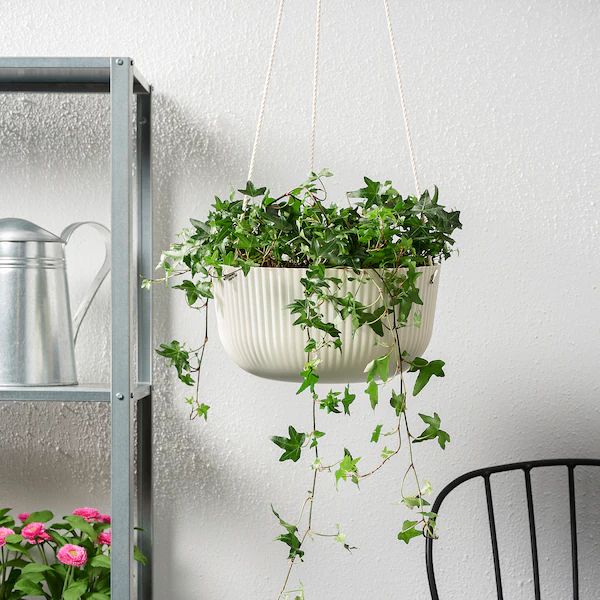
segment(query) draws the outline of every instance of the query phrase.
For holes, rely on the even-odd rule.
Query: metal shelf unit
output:
[[[111,509],[112,513],[111,596],[113,600],[152,599],[152,398],[151,389],[152,367],[152,297],[150,292],[140,290],[139,277],[152,273],[151,121],[151,87],[127,56],[104,58],[0,58],[0,92],[109,93],[111,101],[111,240],[112,248],[111,283],[111,385],[88,385],[45,387],[0,387],[0,401],[41,402],[52,401],[111,402]],[[136,151],[137,198],[133,199],[133,142],[131,134],[133,99],[137,105],[135,131]],[[145,567],[136,566],[133,556],[134,536],[138,545],[151,562]],[[136,272],[136,299],[130,297],[132,269]],[[137,373],[134,372],[132,350],[137,335]],[[134,310],[137,314],[137,333],[131,322]],[[133,248],[133,227],[137,227],[137,246]],[[137,223],[133,217],[134,199],[137,203]],[[134,522],[134,502],[137,502],[137,515]],[[143,529],[134,533],[134,527]],[[135,462],[137,450],[137,473]]]

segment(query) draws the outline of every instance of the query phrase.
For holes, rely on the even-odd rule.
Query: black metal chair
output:
[[[519,470],[524,472],[530,534],[535,600],[540,600],[540,584],[538,554],[531,480],[531,470],[540,467],[563,466],[568,467],[568,481],[569,491],[573,600],[579,600],[579,580],[574,469],[578,466],[600,466],[600,460],[590,459],[551,459],[507,464],[471,471],[457,478],[445,487],[436,498],[431,510],[439,515],[441,505],[447,496],[460,485],[475,478],[482,477],[484,481],[490,532],[497,596],[498,600],[503,600],[503,592],[492,493],[490,482],[490,475],[497,473]],[[434,569],[433,552],[435,541],[429,537],[426,541],[426,565],[428,579],[432,600],[440,600],[438,593]]]

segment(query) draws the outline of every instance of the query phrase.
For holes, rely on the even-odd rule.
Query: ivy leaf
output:
[[[190,353],[181,343],[174,339],[170,344],[161,344],[159,348],[156,350],[157,354],[166,358],[170,361],[170,365],[176,368],[178,378],[187,385],[193,386],[195,382],[191,374]]]
[[[204,418],[205,421],[207,421],[208,411],[210,408],[210,406],[204,403],[199,403],[201,404],[195,407],[196,416],[199,417]]]
[[[429,362],[422,358],[417,357],[410,363],[411,365],[409,372],[419,372],[414,386],[413,393],[414,397],[427,385],[432,376],[442,377],[446,376],[443,370],[445,363],[441,360],[436,360]]]
[[[276,540],[284,543],[288,546],[289,550],[288,558],[291,560],[297,557],[301,559],[304,555],[304,552],[301,548],[301,542],[297,535],[298,530],[297,526],[284,521],[276,511],[272,505],[271,509],[273,513],[278,520],[280,524],[286,531],[286,533],[278,536]]]
[[[445,449],[446,444],[450,441],[450,435],[445,431],[440,428],[441,420],[438,414],[434,413],[433,417],[420,413],[419,416],[428,426],[418,437],[413,440],[413,443],[424,442],[422,441],[432,440],[437,438],[439,444],[442,449]]]
[[[340,401],[339,397],[341,392],[335,392],[330,389],[325,399],[320,400],[320,408],[326,410],[327,414],[334,413],[340,413],[341,411],[338,406]]]
[[[266,187],[256,188],[252,182],[248,181],[245,189],[238,190],[242,195],[250,197],[256,197],[264,195],[266,191]]]
[[[375,359],[369,363],[365,369],[367,376],[367,381],[370,382],[378,378],[385,383],[389,377],[389,365],[390,355],[387,354],[383,356]]]
[[[428,502],[419,496],[404,496],[401,501],[403,504],[409,508],[419,508],[429,506],[429,502]]]
[[[134,547],[134,557],[135,561],[139,562],[142,566],[146,566],[148,563],[148,559],[146,556],[136,544]]]
[[[320,431],[315,430],[311,435],[312,439],[311,441],[310,448],[314,448],[314,447],[318,446],[318,440],[324,436],[325,436],[325,433]]]
[[[308,388],[309,388],[311,392],[314,392],[314,387],[319,379],[318,373],[314,373],[315,367],[312,361],[309,361],[306,365],[302,372],[300,373],[303,378],[303,380],[299,388],[295,394],[299,394]]]
[[[365,391],[369,395],[370,403],[373,410],[378,405],[378,385],[375,380],[371,380],[368,385]]]
[[[378,424],[373,432],[371,437],[371,441],[372,443],[376,443],[379,441],[383,425],[382,424]]]
[[[385,460],[386,460],[392,456],[394,455],[395,451],[393,450],[388,449],[386,445],[381,453],[381,458]]]
[[[346,481],[349,475],[352,482],[358,485],[359,482],[357,465],[361,457],[353,458],[350,452],[346,449],[344,449],[344,456],[335,473],[336,487],[340,479]]]
[[[411,521],[407,520],[403,522],[402,530],[398,534],[398,540],[403,541],[407,544],[409,543],[411,539],[421,536],[422,532],[417,529],[416,526],[418,523],[418,521]]]
[[[341,401],[344,409],[344,414],[350,415],[350,409],[349,411],[350,406],[354,401],[357,395],[350,393],[349,385],[347,385],[344,390],[344,394]]]
[[[399,416],[406,411],[406,395],[403,393],[397,393],[394,391],[392,391],[392,396],[390,400],[390,404],[395,410],[396,416],[400,417]]]
[[[288,460],[292,460],[293,462],[297,462],[301,456],[301,450],[306,438],[306,434],[297,432],[293,426],[289,426],[288,431],[289,437],[274,436],[270,439],[274,444],[284,450],[284,451],[279,460],[281,462]]]

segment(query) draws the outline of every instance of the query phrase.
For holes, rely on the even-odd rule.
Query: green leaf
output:
[[[46,523],[54,518],[53,513],[47,510],[43,510],[45,511],[40,511],[31,513],[24,523],[28,524],[36,522]]]
[[[276,540],[284,543],[288,546],[289,550],[288,558],[292,560],[297,557],[301,559],[304,555],[304,552],[301,548],[301,542],[297,535],[298,530],[297,526],[284,521],[276,511],[272,505],[271,506],[272,512],[278,520],[280,524],[286,531],[286,533],[278,536]]]
[[[440,428],[441,420],[438,414],[434,413],[433,417],[423,414],[419,414],[420,417],[428,426],[418,437],[413,440],[413,443],[421,442],[436,439],[437,437],[439,445],[444,450],[446,445],[450,440],[450,435],[445,431]]]
[[[436,360],[429,362],[422,358],[418,357],[413,360],[410,367],[409,372],[418,372],[418,375],[414,385],[413,394],[416,396],[427,384],[430,380],[432,376],[442,377],[446,376],[443,370],[445,363],[441,360]]]
[[[299,394],[308,388],[310,388],[310,392],[314,392],[314,385],[319,381],[319,376],[314,372],[314,368],[311,363],[307,363],[307,365],[301,373],[303,380],[299,388],[295,394]]]
[[[365,391],[369,395],[370,403],[373,410],[378,405],[378,385],[375,380],[371,380],[368,385]]]
[[[28,563],[22,570],[22,576],[31,573],[42,573],[51,570],[50,566],[43,564],[32,563]]]
[[[369,363],[365,369],[367,376],[367,381],[371,382],[378,378],[385,383],[389,377],[389,367],[390,355],[388,354],[375,359]]]
[[[427,506],[429,506],[429,502],[418,496],[406,496],[402,498],[402,503],[409,508],[421,508]]]
[[[352,482],[358,485],[359,482],[357,465],[361,457],[353,458],[348,449],[344,449],[344,455],[335,473],[336,487],[340,479],[346,481],[349,475]]]
[[[318,446],[318,439],[322,438],[326,434],[323,432],[315,430],[311,435],[312,439],[310,446],[312,448]]]
[[[36,596],[44,596],[43,588],[40,583],[33,580],[29,578],[21,577],[14,586],[14,589],[25,593],[25,595]]]
[[[327,414],[334,413],[340,413],[341,411],[339,408],[340,398],[339,400],[340,392],[335,392],[330,390],[325,398],[320,401],[320,408],[326,410]]]
[[[386,445],[382,451],[381,454],[381,458],[385,460],[386,460],[395,454],[395,451],[393,450],[388,449]]]
[[[390,404],[395,410],[396,416],[399,416],[406,411],[406,395],[403,393],[397,393],[394,391],[392,391],[392,396],[390,400]]]
[[[262,187],[257,189],[251,181],[248,181],[245,189],[237,190],[242,194],[246,196],[252,197],[256,197],[264,195],[266,191],[266,187]]]
[[[76,581],[69,585],[63,594],[63,600],[79,600],[82,596],[87,590],[88,585],[86,580],[79,580],[81,581]]]
[[[134,548],[134,559],[142,565],[145,566],[148,564],[148,559],[145,555],[137,545],[135,545]]]
[[[178,340],[174,340],[169,344],[161,344],[159,348],[156,350],[157,354],[168,359],[170,362],[170,366],[174,366],[176,369],[178,377],[181,381],[187,385],[192,386],[196,383],[191,375],[190,353]]]
[[[98,534],[91,523],[89,523],[82,517],[78,515],[70,515],[65,517],[65,521],[72,525],[74,529],[78,529],[87,535],[91,540],[95,542],[97,540]]]
[[[210,406],[206,404],[202,403],[201,403],[195,408],[197,416],[203,418],[207,421],[208,410],[210,409]]]
[[[421,536],[423,533],[414,527],[419,523],[416,521],[411,521],[407,520],[403,522],[402,530],[398,534],[398,540],[403,541],[407,544],[409,543],[411,539]]]
[[[383,425],[382,424],[378,424],[372,434],[371,438],[371,442],[376,443],[379,441]]]
[[[289,426],[288,431],[289,437],[274,436],[270,439],[274,444],[284,450],[283,454],[278,459],[282,462],[288,460],[292,460],[293,462],[297,462],[301,456],[302,447],[306,439],[306,434],[304,433],[297,432],[293,426]]]
[[[355,401],[356,395],[350,393],[349,385],[345,385],[344,394],[341,401],[344,409],[344,413],[350,415],[350,409],[349,411],[350,405]]]
[[[90,563],[91,566],[94,567],[106,569],[111,569],[111,562],[108,556],[103,554],[99,554],[91,558]]]
[[[98,592],[94,592],[89,596],[87,600],[110,600],[110,595]]]
[[[443,430],[439,430],[438,433],[437,438],[438,436],[438,442],[441,448],[445,450],[446,444],[450,442],[451,440],[450,436],[447,432]]]

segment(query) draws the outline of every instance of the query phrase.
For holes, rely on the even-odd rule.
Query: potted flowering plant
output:
[[[75,509],[71,515],[65,516],[63,520],[52,523],[54,516],[50,511],[45,510],[32,513],[20,513],[17,522],[10,514],[10,509],[0,509],[0,600],[12,600],[26,597],[53,600],[110,600],[110,554],[111,540],[110,517],[93,508],[84,507]],[[136,547],[135,558],[145,565],[146,559]]]
[[[405,520],[396,537],[407,543],[416,536],[435,536],[435,515],[429,511],[426,496],[431,487],[418,476],[412,449],[413,444],[433,440],[443,449],[450,440],[438,414],[418,414],[425,427],[419,435],[411,431],[408,414],[410,392],[406,373],[414,374],[412,396],[418,395],[433,377],[444,377],[444,361],[422,359],[432,333],[441,262],[451,256],[454,230],[461,227],[458,211],[446,210],[438,201],[438,192],[403,197],[389,181],[377,182],[365,177],[365,187],[347,194],[346,206],[328,202],[324,182],[329,172],[312,173],[308,180],[279,197],[250,183],[226,200],[217,199],[205,220],[191,219],[192,227],[162,255],[158,268],[164,270],[164,277],[144,282],[145,287],[160,280],[183,292],[192,308],[206,309],[212,298],[216,303],[217,326],[224,348],[238,365],[257,376],[299,382],[297,393],[308,394],[311,425],[308,429],[290,425],[286,434],[273,436],[272,441],[282,452],[278,460],[297,462],[310,451],[311,485],[298,521],[290,524],[273,511],[284,532],[277,538],[288,546],[289,569],[280,596],[284,594],[293,564],[304,555],[306,538],[314,535],[334,538],[350,550],[340,529],[325,533],[316,529],[312,518],[317,476],[332,473],[336,486],[347,480],[357,484],[379,471],[407,442],[409,466],[402,480],[401,502],[416,513],[415,518]],[[364,380],[366,395],[379,421],[369,433],[373,444],[380,446],[378,461],[364,469],[364,461],[345,447],[339,456],[326,461],[319,451],[319,441],[325,434],[317,424],[319,411],[350,416],[356,396],[349,384]],[[178,340],[160,345],[158,352],[173,364],[181,381],[195,390],[187,399],[193,417],[207,418],[209,406],[200,395],[200,375],[207,342],[207,310],[204,319],[205,334],[201,346],[191,347]],[[398,375],[398,386],[382,401],[382,385]],[[403,491],[410,475],[415,490],[409,493]],[[342,388],[319,388],[321,383],[340,383]]]

